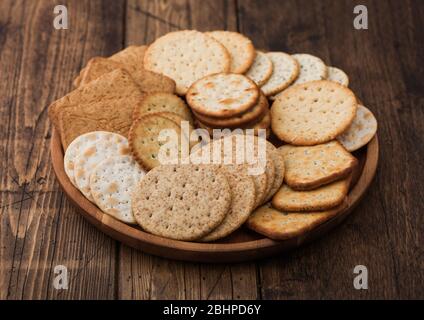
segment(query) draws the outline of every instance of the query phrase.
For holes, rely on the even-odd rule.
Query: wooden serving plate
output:
[[[125,224],[104,213],[82,195],[71,183],[64,170],[63,157],[64,155],[59,134],[53,129],[51,144],[51,153],[53,168],[60,184],[67,197],[80,213],[91,223],[109,236],[127,245],[147,253],[167,258],[200,262],[236,262],[257,259],[276,254],[294,248],[318,238],[342,222],[352,211],[359,202],[371,184],[377,168],[379,149],[377,136],[365,147],[353,154],[359,160],[359,164],[354,172],[352,183],[347,199],[348,207],[342,210],[333,218],[306,233],[284,241],[275,241],[246,229],[241,228],[228,237],[217,242],[211,243],[200,243],[179,241],[164,238],[147,233],[137,227]]]

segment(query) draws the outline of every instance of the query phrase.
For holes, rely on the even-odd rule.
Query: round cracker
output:
[[[93,201],[93,198],[91,194],[90,183],[90,175],[97,165],[103,160],[109,157],[119,155],[125,155],[129,154],[128,139],[116,133],[101,131],[93,132],[96,137],[96,142],[92,143],[93,140],[80,148],[80,152],[75,161],[75,181],[78,188],[88,200]]]
[[[131,224],[135,224],[136,222],[132,213],[131,204],[131,195],[134,187],[143,177],[146,173],[131,156],[113,156],[99,163],[92,172],[90,176],[90,188],[93,199],[97,206],[104,212],[123,222]]]
[[[337,139],[348,151],[352,152],[357,150],[368,144],[377,132],[377,121],[375,117],[370,110],[365,107],[361,105],[358,105],[357,112],[352,124],[350,126],[344,133],[337,137]]]
[[[249,109],[257,103],[260,95],[260,91],[256,84],[250,79],[243,75],[231,73],[221,73],[205,77],[195,82],[188,91],[186,98],[189,105],[193,110],[202,115],[216,117],[228,117],[241,114]]]
[[[226,177],[216,166],[206,165],[190,165],[168,165],[156,167],[148,173],[135,189],[132,200],[133,214],[138,224],[145,230],[153,234],[172,239],[189,241],[201,238],[212,231],[224,220],[231,206],[231,190]]]
[[[335,67],[327,67],[327,72],[328,72],[327,76],[327,80],[336,82],[344,86],[348,87],[349,83],[349,79],[346,73],[340,69]]]
[[[174,160],[178,162],[181,156],[181,151],[184,145],[189,146],[188,137],[181,134],[181,126],[168,117],[155,113],[153,114],[145,114],[132,124],[129,134],[129,144],[133,155],[136,160],[144,169],[149,170],[162,164],[166,164],[167,160],[173,161]],[[163,130],[173,130],[178,141],[163,142],[158,140]],[[163,154],[161,148],[166,146],[164,145],[167,144],[167,150],[164,158],[170,158],[168,159],[159,159]],[[176,156],[171,159],[173,153]]]
[[[283,154],[280,152],[278,150],[274,145],[267,141],[267,156],[271,157],[275,167],[275,173],[273,183],[269,192],[266,197],[265,201],[262,202],[265,203],[269,201],[280,188],[283,182],[284,178],[285,171],[284,160]]]
[[[293,85],[300,84],[311,81],[322,80],[326,79],[327,75],[327,67],[323,61],[319,58],[309,54],[293,54],[292,56],[298,63],[300,67],[300,71],[298,76],[296,80],[294,81]]]
[[[182,99],[177,96],[173,94],[162,92],[157,92],[146,95],[135,107],[133,113],[133,121],[137,120],[140,116],[148,113],[169,112],[176,114],[193,124],[192,116],[190,110],[186,104]]]
[[[246,76],[253,80],[258,86],[263,86],[269,79],[272,75],[273,71],[273,64],[270,58],[264,53],[260,51],[256,51],[256,57],[250,69],[246,72]]]
[[[280,140],[296,145],[314,145],[324,143],[334,139],[348,128],[356,115],[357,103],[355,96],[351,90],[334,82],[323,80],[320,81],[315,81],[293,86],[284,91],[280,97],[274,102],[271,108],[271,114],[272,130]]]
[[[239,228],[248,218],[251,213],[254,209],[255,201],[255,185],[253,180],[241,166],[233,165],[230,165],[221,167],[228,180],[232,195],[232,204],[229,212],[220,225],[207,235],[200,240],[205,242],[214,241],[227,236]]]
[[[289,55],[285,53],[281,52],[270,52],[265,54],[272,60],[273,66],[273,73],[269,79],[261,88],[266,96],[271,96],[276,94],[280,92],[289,86],[297,77],[299,73],[299,66],[296,60]]]
[[[157,39],[154,43],[149,46],[144,57],[144,67],[148,70],[163,74],[173,79],[176,83],[176,90],[179,95],[184,95],[192,84],[199,79],[211,74],[230,71],[231,59],[227,49],[220,43],[213,38],[197,31],[184,30],[169,33]]]
[[[216,40],[220,42],[228,51],[231,57],[231,65],[230,72],[242,74],[249,70],[255,60],[256,52],[251,40],[245,36],[239,33],[230,31],[214,31],[210,32],[205,33],[212,37]]]

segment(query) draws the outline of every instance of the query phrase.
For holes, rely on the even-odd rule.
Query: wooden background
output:
[[[424,298],[424,171],[422,167],[424,152],[424,1],[283,0],[147,0],[105,1],[92,0],[28,1],[0,0],[0,7],[0,229],[0,299],[119,299],[231,299],[356,298]],[[238,30],[250,37],[258,48],[311,53],[321,57],[329,64],[341,67],[350,75],[352,88],[378,118],[381,152],[379,170],[370,191],[350,218],[340,227],[315,243],[281,256],[250,263],[218,265],[177,262],[150,256],[124,246],[101,233],[76,214],[59,188],[50,163],[49,147],[51,125],[47,117],[47,105],[70,91],[73,79],[89,58],[99,55],[107,56],[130,44],[146,44],[166,32],[185,28]],[[369,12],[369,30],[358,31],[353,28],[353,9],[356,4],[365,4]],[[360,264],[367,265],[369,273],[369,289],[360,291],[353,289],[353,268]],[[66,4],[69,16],[69,30],[55,30],[52,25],[55,4]],[[55,265],[65,265],[69,271],[69,289],[58,291],[52,287]]]

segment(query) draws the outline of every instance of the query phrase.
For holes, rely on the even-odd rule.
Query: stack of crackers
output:
[[[49,106],[49,116],[60,137],[65,154],[64,166],[71,183],[104,212],[126,223],[137,225],[147,232],[163,237],[186,241],[214,241],[228,236],[243,225],[272,239],[286,239],[302,233],[331,218],[343,209],[354,169],[358,161],[351,153],[365,146],[376,133],[377,123],[372,113],[358,102],[356,96],[348,87],[349,78],[341,69],[326,66],[322,60],[312,55],[258,51],[247,37],[235,32],[224,31],[202,32],[187,30],[166,34],[147,46],[131,46],[110,57],[93,57],[74,80],[75,90]],[[257,155],[252,159],[238,159],[238,154]],[[173,135],[172,143],[166,140]]]

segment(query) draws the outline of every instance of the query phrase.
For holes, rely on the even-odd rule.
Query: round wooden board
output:
[[[371,183],[376,171],[378,160],[378,140],[377,136],[365,147],[353,154],[359,159],[359,164],[354,173],[350,191],[347,200],[348,206],[333,218],[304,234],[282,241],[275,241],[253,232],[244,228],[240,229],[228,237],[215,243],[204,243],[186,242],[168,239],[147,233],[136,227],[125,224],[100,211],[97,207],[85,198],[71,183],[64,170],[63,159],[63,152],[59,135],[54,129],[51,141],[51,155],[53,167],[60,185],[70,201],[87,220],[103,232],[115,239],[127,245],[147,253],[167,258],[199,262],[237,262],[263,258],[272,255],[294,248],[318,238],[342,222],[352,211],[359,202]]]

